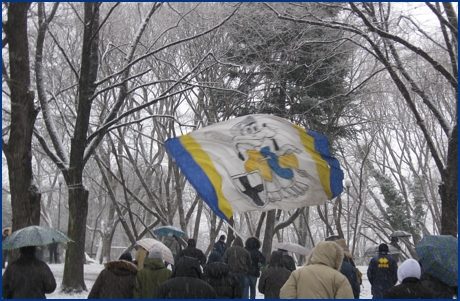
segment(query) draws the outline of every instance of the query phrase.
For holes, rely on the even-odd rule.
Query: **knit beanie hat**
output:
[[[119,258],[119,260],[124,260],[130,262],[132,262],[132,257],[131,253],[127,252],[126,252],[122,254],[121,255]]]
[[[406,278],[410,277],[414,277],[415,278],[420,279],[421,275],[421,268],[419,262],[414,259],[407,259],[400,265],[397,271],[398,281],[401,282]]]
[[[379,245],[378,252],[381,253],[387,253],[389,252],[389,248],[387,244],[383,243]]]
[[[153,248],[148,251],[148,258],[150,259],[154,258],[158,258],[162,260],[163,258],[162,251],[159,249],[157,248]]]
[[[221,235],[219,240],[225,240],[226,238],[226,236],[225,235]]]

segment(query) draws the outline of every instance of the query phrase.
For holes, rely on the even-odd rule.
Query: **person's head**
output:
[[[208,264],[216,262],[223,262],[222,256],[216,251],[212,251],[209,256],[207,261],[207,265]]]
[[[127,252],[126,252],[122,254],[121,254],[119,258],[119,260],[124,260],[130,262],[132,262],[132,257],[131,253]]]
[[[261,245],[261,244],[260,240],[256,237],[254,236],[250,236],[245,242],[245,248],[250,249],[259,249]]]
[[[344,256],[344,252],[342,248],[336,242],[330,241],[320,241],[313,249],[306,259],[306,265],[315,264],[320,264],[328,266],[338,271],[339,271],[342,265],[343,260]]]
[[[419,262],[414,259],[407,259],[399,266],[397,271],[398,281],[401,282],[405,279],[411,277],[415,278],[420,279],[421,275],[421,268]]]
[[[187,244],[188,247],[195,248],[196,246],[196,242],[195,240],[191,238],[192,239],[188,239]]]
[[[226,238],[226,236],[225,235],[221,235],[219,239],[220,241],[225,242]]]
[[[11,229],[7,228],[5,229],[4,230],[4,235],[8,236],[10,234],[10,230]]]
[[[381,244],[380,244],[378,248],[378,252],[382,254],[387,254],[389,252],[389,248],[387,244],[383,243]]]
[[[161,260],[163,259],[163,255],[161,250],[157,248],[153,248],[148,251],[147,258],[150,259],[157,258]]]
[[[284,256],[282,252],[278,250],[279,251],[273,251],[271,254],[269,262],[270,267],[282,267],[284,266],[283,261],[283,256]]]
[[[242,238],[239,236],[237,236],[234,240],[232,244],[232,246],[239,246],[244,247]]]
[[[20,250],[21,257],[31,257],[35,256],[36,248],[36,246],[24,246],[26,247],[21,247]]]
[[[187,277],[200,278],[201,280],[202,275],[200,263],[199,262],[196,258],[187,256],[182,256],[176,264],[172,272],[171,278],[182,277]]]

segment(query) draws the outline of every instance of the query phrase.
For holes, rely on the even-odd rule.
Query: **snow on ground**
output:
[[[84,265],[85,284],[86,284],[88,291],[80,294],[65,294],[61,292],[60,287],[62,280],[64,264],[49,264],[50,267],[55,277],[58,286],[56,290],[52,294],[48,294],[46,298],[53,299],[86,299],[97,277],[104,266],[99,264],[88,264]],[[368,282],[366,274],[367,270],[367,266],[357,266],[363,274],[363,286],[361,286],[361,290],[360,299],[372,299],[369,282]],[[257,291],[256,298],[259,299],[264,299],[264,295]]]

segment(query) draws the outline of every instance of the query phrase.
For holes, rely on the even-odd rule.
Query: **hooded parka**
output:
[[[201,268],[197,259],[192,257],[184,256],[176,263],[171,279],[161,284],[152,296],[155,299],[216,299],[217,295],[214,289],[209,284],[202,280]]]
[[[250,254],[243,246],[243,242],[240,237],[236,237],[231,247],[227,249],[223,257],[223,261],[230,266],[230,272],[240,272],[247,273],[250,266],[251,266],[252,262]]]
[[[209,255],[207,264],[205,268],[204,267],[203,280],[205,281],[213,287],[219,299],[241,299],[242,297],[241,290],[238,279],[231,273],[228,265],[224,263],[221,256],[217,251],[214,251]]]
[[[285,268],[283,263],[283,259],[284,255],[281,251],[273,251],[270,258],[269,267],[262,272],[258,284],[258,289],[260,293],[264,294],[265,299],[279,299],[280,290],[289,277],[291,273],[291,271]]]
[[[337,243],[329,241],[323,241],[318,243],[307,258],[305,266],[292,272],[289,278],[280,290],[280,298],[284,299],[286,298],[309,299],[313,298],[330,299],[352,299],[354,298],[351,286],[348,280],[343,274],[339,272],[343,259],[343,249]]]
[[[252,236],[247,239],[245,243],[245,249],[250,253],[251,259],[251,264],[249,267],[247,274],[249,276],[256,277],[260,277],[260,270],[259,263],[263,265],[265,265],[267,260],[264,256],[259,250],[261,246],[260,240],[256,237]]]
[[[166,268],[162,259],[158,258],[146,258],[144,261],[144,268],[137,273],[135,284],[133,297],[138,299],[141,298],[146,299],[150,299],[158,287],[164,282],[170,279],[172,272]]]
[[[105,264],[105,269],[100,272],[88,296],[88,299],[133,299],[133,291],[136,279],[136,275],[138,272],[138,268],[133,263],[123,260],[115,260]]]

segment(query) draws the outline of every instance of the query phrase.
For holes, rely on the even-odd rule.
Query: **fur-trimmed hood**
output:
[[[340,271],[344,256],[344,252],[341,246],[335,242],[327,241],[320,241],[311,252],[306,259],[305,266],[316,264],[321,264],[326,265],[338,271]]]
[[[128,274],[130,273],[136,275],[138,271],[138,269],[135,264],[132,263],[124,260],[115,260],[109,262],[105,264],[105,268],[112,271],[116,274]]]
[[[253,236],[252,236],[248,238],[247,239],[245,242],[245,248],[248,249],[254,249],[258,250],[261,246],[261,242],[260,241],[257,237]]]

